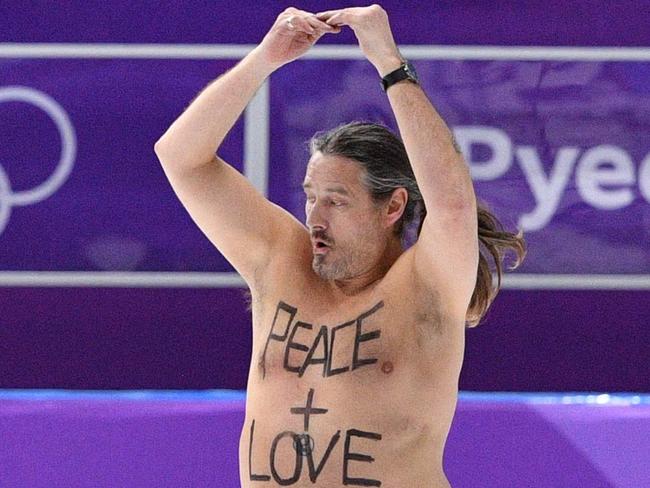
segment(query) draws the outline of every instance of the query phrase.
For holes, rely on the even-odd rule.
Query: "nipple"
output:
[[[388,361],[384,361],[381,367],[382,372],[386,374],[388,374],[392,372],[393,370],[393,366],[392,362]]]

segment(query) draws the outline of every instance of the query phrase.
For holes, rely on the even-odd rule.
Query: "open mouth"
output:
[[[329,251],[330,246],[321,241],[316,241],[313,245],[313,249],[314,253],[319,254],[323,254]]]

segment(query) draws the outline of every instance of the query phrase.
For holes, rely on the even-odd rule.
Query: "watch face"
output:
[[[415,67],[409,62],[408,61],[405,65],[405,70],[413,79],[418,80],[418,76]]]

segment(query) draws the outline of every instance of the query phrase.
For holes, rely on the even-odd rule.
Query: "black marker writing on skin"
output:
[[[293,414],[302,414],[304,418],[304,430],[309,432],[309,416],[312,414],[324,414],[328,412],[328,409],[312,407],[313,396],[314,394],[314,389],[310,389],[308,394],[308,398],[305,407],[294,407],[289,410]]]
[[[323,376],[325,376],[326,367],[327,363],[327,359],[330,355],[328,345],[328,328],[324,324],[320,329],[318,334],[312,346],[307,355],[299,372],[299,377],[302,377],[307,367],[312,364],[323,364]],[[322,339],[323,349],[324,347],[323,357],[313,358],[315,352]]]
[[[378,329],[364,332],[363,327],[365,321],[385,305],[382,300],[374,306],[354,319],[330,328],[324,324],[320,327],[310,346],[297,341],[295,337],[301,328],[310,331],[314,329],[313,325],[299,320],[293,323],[298,309],[280,301],[277,306],[274,318],[260,362],[263,373],[262,377],[265,378],[266,366],[266,355],[271,344],[271,341],[284,343],[284,353],[283,368],[288,372],[297,374],[301,378],[309,366],[316,365],[322,365],[322,377],[328,377],[355,370],[361,367],[376,363],[379,359],[372,357],[362,357],[360,348],[364,342],[380,339],[381,331]],[[336,333],[345,327],[354,327],[354,333],[353,353],[347,366],[332,369],[332,362],[336,345]],[[289,355],[293,351],[299,351],[307,353],[301,364],[291,364]],[[283,334],[276,333],[276,327],[281,328],[278,324],[281,313],[285,322]]]
[[[292,437],[294,445],[299,441],[298,435],[291,431],[284,431],[274,439],[271,446],[270,459],[270,466],[272,475],[275,481],[282,486],[294,484],[299,480],[302,469],[302,463],[303,461],[302,456],[298,451],[296,454],[295,466],[293,475],[289,478],[282,478],[277,471],[275,465],[275,461],[277,444],[285,437]]]
[[[252,456],[253,442],[254,434],[255,420],[253,419],[251,424],[249,440],[249,477],[251,481],[270,481],[270,475],[260,475],[252,473]]]
[[[276,483],[282,486],[287,486],[297,483],[302,473],[303,463],[303,457],[307,458],[309,480],[315,483],[331,455],[341,436],[340,429],[331,437],[326,450],[319,462],[315,464],[314,457],[315,440],[308,432],[309,428],[310,416],[315,414],[326,415],[328,409],[313,406],[314,389],[310,389],[306,403],[304,407],[291,407],[290,413],[303,416],[303,425],[305,432],[299,434],[292,431],[283,431],[276,436],[271,443],[269,458],[269,467],[271,474],[252,474],[252,454],[255,420],[252,420],[249,442],[249,477],[251,481],[270,481],[271,476]],[[379,480],[363,478],[354,478],[349,476],[349,462],[353,461],[370,463],[374,462],[374,457],[357,452],[350,452],[351,437],[357,437],[381,441],[382,435],[355,429],[346,430],[343,452],[343,464],[342,483],[347,486],[382,486]],[[278,446],[284,438],[290,438],[295,452],[295,460],[292,473],[288,476],[283,477],[276,468],[276,463],[278,452]]]
[[[312,482],[316,482],[317,478],[324,467],[332,451],[340,438],[340,430],[338,430],[331,439],[326,451],[317,467],[314,466],[314,462],[313,457],[310,452],[307,457],[309,472],[309,477]]]
[[[349,370],[350,366],[343,367],[332,370],[332,359],[335,354],[330,354],[328,358],[326,369],[324,376],[328,377],[340,374],[345,372]],[[352,320],[344,323],[340,325],[333,327],[331,335],[331,350],[333,350],[336,334],[337,331],[344,328],[355,325],[357,322],[356,320]]]
[[[303,457],[307,457],[308,475],[311,482],[315,483],[330,457],[341,436],[341,431],[337,430],[330,440],[327,448],[317,465],[314,460],[314,452],[313,445],[306,447],[307,443],[314,440],[310,435],[305,433],[301,434],[291,431],[283,431],[274,438],[271,444],[269,463],[271,474],[275,482],[282,486],[287,486],[297,483],[302,473],[303,463]],[[382,436],[376,433],[368,432],[357,429],[348,429],[345,434],[346,438],[343,450],[343,464],[342,483],[347,486],[381,486],[381,481],[367,478],[351,477],[349,473],[350,461],[372,463],[375,459],[371,456],[357,452],[350,452],[350,441],[352,437],[359,437],[376,440],[381,440]],[[285,437],[291,438],[295,453],[295,461],[293,471],[290,476],[284,477],[276,470],[276,461],[278,453],[278,445]],[[249,480],[254,481],[270,481],[271,476],[267,474],[253,474],[251,466],[252,462],[250,455],[252,450],[253,438],[251,437],[249,453]],[[251,429],[251,436],[255,430]]]
[[[381,486],[381,482],[373,479],[357,478],[350,478],[348,475],[348,467],[351,460],[371,463],[375,460],[373,457],[359,453],[350,452],[350,443],[352,436],[376,440],[381,440],[382,435],[370,432],[366,432],[355,429],[351,429],[346,432],[345,446],[344,451],[343,474],[343,485],[366,486]]]
[[[364,334],[361,333],[362,324],[365,319],[376,312],[378,310],[384,306],[383,301],[381,301],[368,311],[362,314],[357,318],[354,350],[353,363],[352,371],[362,366],[372,364],[378,362],[377,358],[359,359],[359,344],[362,342],[380,338],[380,330],[374,330]]]
[[[304,432],[304,433],[298,435],[298,442],[294,444],[294,449],[302,455],[305,456],[309,455],[313,452],[315,445],[315,441],[308,433]]]
[[[275,340],[282,341],[286,340],[289,328],[297,312],[297,308],[291,306],[281,301],[277,305],[276,311],[271,328],[264,350],[262,357],[261,364],[263,372],[263,379],[265,376],[265,357],[269,343],[272,339]],[[281,335],[274,334],[275,326],[281,311],[287,312],[289,315],[289,319],[286,325],[284,333]]]
[[[301,328],[312,330],[312,324],[307,323],[298,321],[293,328],[289,337],[287,345],[285,349],[284,362],[284,369],[290,372],[294,372],[300,374],[301,368],[300,366],[293,366],[289,365],[289,354],[292,348],[298,350],[305,352],[309,351],[309,347],[305,345],[298,343],[294,342],[294,337],[297,331]]]

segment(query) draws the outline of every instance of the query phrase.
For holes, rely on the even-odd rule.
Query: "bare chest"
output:
[[[415,486],[425,480],[433,480],[439,467],[430,460],[440,454],[453,409],[453,388],[458,374],[443,366],[450,363],[451,346],[443,312],[436,297],[412,284],[409,273],[393,273],[366,295],[339,302],[330,299],[296,272],[292,283],[270,287],[253,307],[253,347],[249,377],[246,420],[240,444],[240,456],[248,462],[242,465],[242,480],[274,480],[278,485],[323,486],[362,485],[369,486]]]
[[[252,371],[260,380],[270,378],[341,381],[353,376],[359,380],[368,381],[375,377],[383,378],[390,377],[396,369],[405,367],[412,359],[431,352],[429,342],[436,339],[436,332],[440,327],[440,316],[433,305],[423,304],[410,298],[381,290],[356,303],[344,303],[339,306],[324,305],[317,300],[306,300],[290,294],[278,296],[264,304],[264,312],[255,317]]]
[[[430,375],[417,373],[441,359],[431,347],[436,335],[425,335],[425,328],[435,329],[436,324],[425,322],[435,314],[424,314],[405,296],[379,292],[362,301],[339,308],[323,307],[317,301],[301,300],[287,293],[264,305],[255,329],[247,408],[247,421],[240,452],[248,462],[248,472],[242,471],[242,479],[275,481],[279,484],[338,486],[354,484],[370,486],[415,486],[408,477],[419,480],[430,479],[432,468],[429,456],[440,449],[440,437],[434,419],[441,406],[435,406],[423,385],[436,382]],[[398,460],[403,468],[397,471],[394,466]],[[419,453],[427,453],[427,458],[420,460]]]
[[[264,379],[270,376],[287,375],[297,378],[334,378],[375,367],[390,368],[390,352],[386,343],[392,334],[385,328],[386,304],[384,300],[379,299],[365,310],[351,313],[347,316],[343,313],[323,314],[306,313],[294,302],[278,300],[273,309],[272,317],[266,317],[267,327],[262,323],[259,331],[256,355],[257,372]]]

